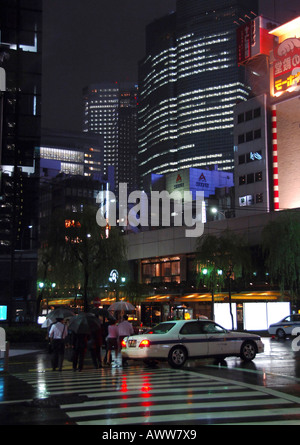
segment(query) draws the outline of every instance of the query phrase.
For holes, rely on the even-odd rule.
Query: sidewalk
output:
[[[9,357],[18,356],[20,355],[32,353],[44,351],[46,350],[46,346],[39,343],[27,343],[19,344],[21,343],[10,344],[9,342],[8,346],[9,350]],[[0,352],[0,358],[3,358],[4,352]]]
[[[25,357],[31,356],[30,362],[36,363],[37,357],[41,354],[46,353],[46,349],[43,345],[39,344],[14,344],[10,345],[9,342],[6,346],[8,351],[0,351],[0,375],[9,373],[14,366],[15,359],[16,361],[17,359],[20,366],[20,358],[23,362],[23,356],[25,362],[29,359],[25,359]]]

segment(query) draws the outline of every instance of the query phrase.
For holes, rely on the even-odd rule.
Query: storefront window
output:
[[[173,262],[171,257],[168,262],[166,259],[151,262],[143,263],[142,266],[142,279],[144,283],[151,283],[155,278],[155,281],[168,282],[180,282],[180,260],[176,258]]]

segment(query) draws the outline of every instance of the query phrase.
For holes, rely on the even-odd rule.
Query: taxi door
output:
[[[203,332],[205,332],[207,338],[208,352],[208,356],[215,356],[228,354],[230,346],[229,343],[229,335],[227,331],[223,328],[215,323],[210,321],[204,323],[203,328]]]
[[[202,323],[198,321],[187,321],[185,325],[181,329],[179,335],[179,339],[181,344],[185,346],[188,352],[189,357],[199,357],[208,355],[208,345],[206,339],[206,335],[203,331],[202,327]]]

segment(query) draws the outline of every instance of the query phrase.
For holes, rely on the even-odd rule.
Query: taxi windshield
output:
[[[147,334],[164,334],[170,331],[175,325],[175,323],[171,322],[170,323],[166,322],[168,323],[161,323],[155,326],[148,331]]]

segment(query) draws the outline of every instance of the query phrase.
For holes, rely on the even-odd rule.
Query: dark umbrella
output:
[[[92,308],[90,312],[96,315],[97,316],[101,316],[105,317],[109,316],[109,314],[107,310],[102,308]]]
[[[62,308],[57,308],[53,310],[48,314],[46,318],[54,321],[59,318],[61,319],[73,317],[75,314],[70,309],[61,307]]]
[[[97,316],[102,316],[103,318],[107,318],[109,320],[114,320],[114,318],[110,312],[106,309],[102,308],[93,308],[92,310],[91,308],[91,313],[95,314]]]
[[[91,313],[79,313],[79,314],[71,319],[69,326],[69,330],[77,334],[90,334],[93,332],[98,330],[101,326],[100,320],[93,314]]]

